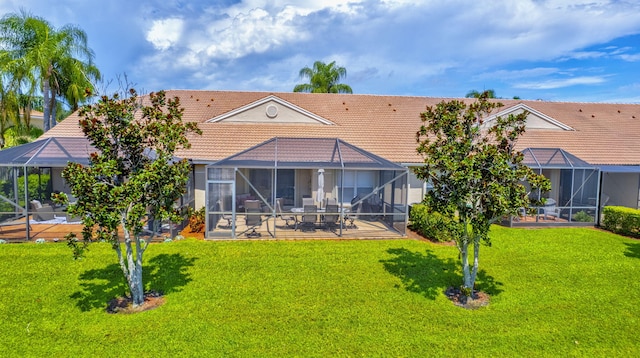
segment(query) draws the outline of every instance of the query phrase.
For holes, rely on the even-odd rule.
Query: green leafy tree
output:
[[[476,90],[472,90],[468,92],[465,96],[467,98],[479,98],[483,95],[484,95],[488,98],[496,98],[496,95],[494,90],[493,89],[489,89],[482,92]]]
[[[100,78],[99,70],[93,63],[94,52],[88,47],[87,35],[84,31],[74,25],[66,25],[57,29],[44,19],[23,11],[19,14],[9,14],[0,19],[0,49],[6,54],[8,63],[4,66],[5,75],[11,76],[14,90],[33,97],[39,91],[43,97],[44,128],[45,132],[56,124],[57,103],[59,98],[64,98],[72,110],[77,109],[78,105],[87,99],[87,94],[94,90],[94,82]]]
[[[340,83],[339,82],[346,77],[347,73],[345,67],[337,66],[334,61],[328,64],[317,60],[313,65],[313,68],[305,67],[299,71],[300,78],[307,78],[310,83],[299,84],[294,87],[293,92],[329,93],[353,93],[352,88],[348,85]]]
[[[457,224],[452,231],[461,258],[463,277],[463,291],[468,297],[472,297],[478,270],[480,246],[482,242],[490,245],[489,227],[506,215],[515,215],[520,208],[528,207],[530,203],[527,187],[544,191],[551,190],[549,181],[522,163],[523,155],[514,149],[515,142],[524,131],[527,113],[498,117],[487,123],[483,121],[493,110],[503,105],[488,101],[488,93],[483,93],[474,104],[467,105],[461,101],[442,102],[426,110],[421,116],[423,123],[416,135],[418,145],[417,152],[423,156],[426,165],[413,169],[417,177],[431,183],[434,188],[425,195],[425,202],[438,211],[456,220]],[[472,265],[470,261],[471,246],[473,250]]]
[[[18,97],[14,91],[12,91],[6,83],[6,79],[4,76],[0,76],[0,148],[5,147],[6,143],[5,133],[8,128],[19,123],[19,118],[20,106]]]
[[[131,89],[128,96],[122,98],[117,94],[111,97],[103,96],[96,104],[83,106],[79,112],[81,118],[80,125],[85,135],[97,150],[90,155],[90,164],[86,166],[70,162],[61,174],[70,186],[72,194],[77,198],[77,203],[69,205],[68,212],[83,218],[82,240],[78,241],[74,234],[66,235],[70,245],[73,249],[75,257],[80,257],[91,241],[102,240],[110,242],[117,255],[119,263],[129,287],[134,306],[144,303],[144,288],[142,278],[143,255],[149,244],[141,238],[144,222],[148,216],[158,220],[182,221],[173,204],[184,193],[190,170],[190,165],[187,160],[176,161],[174,154],[177,149],[190,147],[187,136],[191,133],[201,133],[195,122],[183,122],[179,98],[167,99],[165,92],[152,93],[141,102],[135,90]],[[66,198],[62,194],[56,199],[64,202]]]

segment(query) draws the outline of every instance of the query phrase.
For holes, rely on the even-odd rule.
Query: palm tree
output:
[[[353,92],[351,87],[345,84],[339,83],[340,80],[346,77],[346,69],[340,66],[336,66],[335,61],[327,64],[317,60],[313,65],[313,68],[305,67],[299,71],[300,78],[308,78],[310,83],[300,84],[296,85],[293,90],[295,92],[328,93],[347,93],[351,94]]]
[[[6,77],[0,75],[0,149],[5,146],[5,130],[15,124],[19,121],[19,101],[15,92],[11,91],[6,83]]]
[[[20,14],[9,14],[0,19],[0,45],[9,55],[14,64],[11,68],[20,68],[28,71],[14,72],[14,83],[18,83],[18,88],[33,96],[36,91],[41,91],[43,98],[44,128],[45,132],[55,125],[58,97],[64,97],[71,108],[77,108],[78,103],[85,101],[88,93],[93,92],[93,83],[101,77],[98,70],[93,64],[94,52],[88,47],[86,32],[72,25],[66,25],[59,29],[55,29],[45,20],[22,11]]]

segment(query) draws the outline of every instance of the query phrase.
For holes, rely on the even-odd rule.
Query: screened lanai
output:
[[[30,231],[32,227],[28,222],[45,222],[54,223],[56,217],[67,219],[62,207],[56,206],[51,200],[51,195],[55,190],[70,193],[69,188],[65,185],[61,175],[62,170],[70,161],[87,165],[89,154],[93,149],[85,138],[48,138],[14,147],[0,150],[0,232],[3,238],[14,239],[29,239],[31,235]],[[67,218],[76,221],[80,221],[76,218]]]
[[[206,238],[295,238],[344,237],[374,238],[404,235],[406,230],[407,210],[407,177],[408,169],[338,139],[320,138],[286,138],[276,137],[213,164],[207,166],[206,209]]]
[[[551,183],[551,191],[544,193],[539,191],[530,193],[531,198],[545,198],[545,204],[528,211],[522,210],[521,215],[510,219],[512,225],[529,225],[533,224],[550,225],[594,225],[599,213],[599,169],[562,149],[556,148],[528,148],[522,151],[524,155],[523,163],[549,179]]]
[[[53,137],[14,147],[0,150],[0,238],[11,240],[27,240],[41,237],[62,239],[71,229],[80,232],[81,227],[66,226],[65,224],[80,224],[80,218],[67,214],[65,206],[54,203],[52,199],[52,192],[67,192],[70,202],[74,201],[71,191],[62,177],[62,172],[69,162],[73,162],[85,165],[89,164],[89,155],[96,150],[85,137]],[[177,235],[178,225],[149,221],[148,226],[155,233],[169,232],[172,237]],[[184,196],[178,204],[186,211],[186,207],[194,205],[194,181],[192,177]]]

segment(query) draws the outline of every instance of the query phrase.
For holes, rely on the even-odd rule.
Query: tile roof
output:
[[[420,163],[421,159],[416,153],[415,135],[421,124],[419,115],[427,106],[434,105],[449,98],[344,94],[325,94],[258,92],[171,90],[166,95],[180,98],[184,110],[183,120],[198,122],[204,135],[191,138],[192,148],[179,154],[197,161],[214,161],[222,159],[275,137],[338,138],[391,161],[399,163]],[[500,100],[505,106],[502,110],[523,104],[574,129],[570,131],[554,129],[529,129],[518,142],[518,148],[560,148],[592,164],[640,165],[640,105],[630,104],[580,103],[515,100]],[[294,123],[206,122],[211,119],[254,103],[269,96],[275,96],[335,124],[331,125]],[[77,124],[77,116],[72,115],[47,132],[44,137],[82,136]]]

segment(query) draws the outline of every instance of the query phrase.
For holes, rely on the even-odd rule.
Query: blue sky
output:
[[[346,83],[357,93],[446,97],[462,97],[470,90],[494,89],[499,97],[563,101],[640,103],[640,1],[574,0],[446,0],[354,0],[349,2],[334,0],[224,0],[220,1],[130,0],[89,1],[81,0],[3,0],[0,4],[0,14],[26,10],[47,20],[57,27],[72,23],[87,31],[90,46],[95,52],[95,61],[107,81],[126,74],[129,81],[142,92],[166,89],[207,89],[216,90],[289,91],[301,81],[298,71],[316,60],[333,61],[347,69]]]

